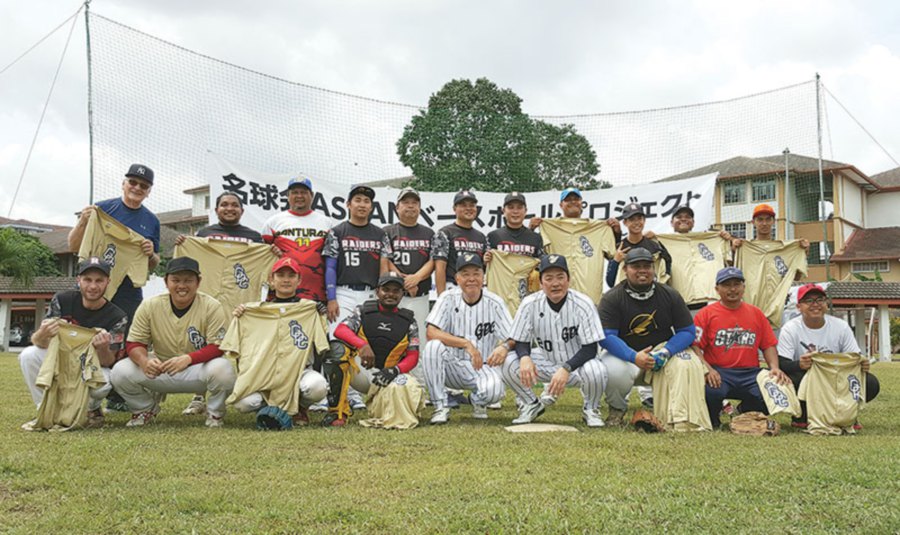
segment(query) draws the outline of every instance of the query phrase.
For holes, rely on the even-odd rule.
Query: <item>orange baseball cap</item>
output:
[[[284,256],[275,263],[272,268],[271,272],[274,273],[283,268],[288,268],[296,273],[300,274],[300,269],[298,263],[292,257]]]
[[[770,215],[774,218],[776,215],[775,210],[768,204],[761,204],[756,206],[753,212],[753,218],[755,218],[759,215]]]

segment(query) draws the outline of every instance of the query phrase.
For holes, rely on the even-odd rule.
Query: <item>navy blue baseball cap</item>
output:
[[[551,254],[549,255],[545,255],[541,258],[539,266],[539,273],[542,274],[547,270],[553,268],[559,268],[569,274],[569,272],[566,258],[561,255]]]
[[[624,261],[626,265],[638,262],[653,262],[654,260],[653,256],[647,248],[637,247],[629,250],[626,254]]]
[[[718,272],[716,278],[716,283],[717,285],[732,279],[738,279],[742,281],[745,281],[744,275],[741,269],[731,266],[720,269]]]
[[[578,188],[570,187],[563,190],[560,194],[560,201],[565,200],[570,194],[574,194],[578,196],[578,198],[583,198],[582,192]]]
[[[128,172],[123,176],[145,180],[147,182],[152,185],[154,182],[154,171],[145,165],[135,163],[130,166]]]
[[[465,266],[475,266],[483,269],[484,265],[482,257],[477,254],[473,253],[460,253],[457,258],[456,265],[456,270],[458,271],[462,270]]]
[[[298,175],[291,177],[288,182],[287,190],[291,190],[292,188],[297,186],[304,187],[311,191],[313,191],[312,183],[311,178],[303,174],[298,174]]]

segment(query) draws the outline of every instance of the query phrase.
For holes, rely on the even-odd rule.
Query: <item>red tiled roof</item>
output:
[[[900,227],[884,227],[886,228],[855,229],[840,253],[832,256],[832,260],[837,261],[893,259],[900,259]]]

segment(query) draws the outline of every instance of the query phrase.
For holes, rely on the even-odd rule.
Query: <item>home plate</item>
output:
[[[573,426],[552,424],[532,423],[527,424],[508,426],[504,428],[506,431],[516,433],[557,432],[578,432],[579,430]]]

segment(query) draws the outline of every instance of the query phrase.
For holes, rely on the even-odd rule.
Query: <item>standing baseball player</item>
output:
[[[121,309],[103,297],[109,282],[110,266],[99,257],[90,257],[79,265],[77,280],[79,289],[60,292],[53,296],[48,316],[31,336],[32,345],[26,348],[19,354],[19,361],[26,384],[36,405],[40,406],[44,391],[35,385],[50,341],[59,332],[58,318],[74,325],[102,329],[90,340],[98,356],[102,372],[107,382],[106,386],[91,390],[88,408],[88,427],[102,427],[105,419],[100,405],[111,389],[109,381],[112,366],[124,353],[124,339],[128,318]]]
[[[695,329],[690,313],[680,295],[669,287],[654,280],[654,257],[646,248],[631,248],[624,258],[626,279],[604,295],[599,308],[600,319],[604,326],[605,339],[601,342],[604,352],[601,359],[608,372],[607,400],[610,408],[607,420],[610,425],[622,425],[628,403],[627,398],[635,383],[647,385],[641,376],[645,370],[659,371],[671,356],[688,361],[697,358],[687,351],[695,340]],[[687,422],[708,428],[702,409]],[[702,399],[702,384],[697,384],[696,399]],[[690,399],[677,400],[684,407],[690,406]],[[678,367],[679,371],[690,372],[689,368]]]
[[[526,197],[520,192],[512,192],[504,197],[503,211],[505,226],[492,231],[487,235],[488,245],[488,250],[485,255],[485,262],[489,263],[492,249],[508,253],[539,258],[543,255],[543,240],[539,234],[524,226],[524,221],[527,211]]]
[[[396,272],[389,272],[379,277],[375,300],[367,301],[359,306],[339,324],[334,333],[336,341],[332,343],[332,349],[324,364],[330,387],[328,398],[329,412],[322,421],[323,426],[339,427],[345,425],[352,411],[347,397],[350,386],[362,393],[369,393],[372,383],[384,389],[396,381],[398,386],[413,388],[422,388],[414,378],[405,375],[417,364],[419,357],[419,334],[412,312],[398,307],[403,294],[403,279]],[[419,412],[418,408],[404,412]],[[424,397],[421,401],[424,407]]]
[[[566,258],[560,255],[547,255],[542,258],[539,268],[542,291],[530,295],[523,300],[514,319],[510,338],[515,344],[515,353],[509,355],[503,363],[502,372],[505,384],[516,393],[521,405],[519,416],[513,420],[513,424],[529,423],[542,414],[547,406],[552,405],[563,392],[566,386],[580,386],[584,401],[582,417],[589,428],[604,427],[598,408],[606,383],[606,368],[596,357],[598,344],[604,337],[603,330],[592,301],[585,294],[569,289],[569,274]],[[539,379],[546,384],[544,392],[539,399],[531,389]]]
[[[469,390],[474,419],[487,419],[487,406],[502,400],[505,390],[499,367],[506,359],[511,349],[508,342],[512,322],[504,302],[499,296],[483,288],[484,271],[482,258],[474,253],[462,253],[457,256],[456,273],[456,288],[445,291],[437,301],[427,319],[427,342],[422,357],[428,389],[434,409],[430,424],[447,424],[450,412],[447,402],[446,386]]]
[[[129,358],[121,360],[113,368],[111,376],[112,383],[126,401],[132,412],[128,427],[142,426],[150,422],[159,412],[159,394],[209,392],[206,427],[220,427],[224,425],[225,403],[233,388],[236,376],[231,363],[223,357],[218,346],[224,337],[226,329],[226,315],[220,303],[210,296],[198,292],[200,281],[199,263],[189,257],[179,257],[170,261],[167,266],[165,281],[168,293],[156,296],[140,305],[129,331],[126,348]]]
[[[396,209],[400,222],[383,228],[389,240],[393,254],[389,262],[389,270],[399,273],[403,277],[405,294],[398,306],[413,311],[420,334],[426,332],[425,320],[429,312],[429,296],[432,286],[431,275],[434,269],[434,262],[431,257],[431,253],[434,231],[418,222],[421,209],[421,197],[415,189],[408,187],[403,189],[398,193]],[[422,366],[416,366],[410,372],[422,385],[426,384]]]
[[[154,171],[143,164],[131,164],[122,183],[123,196],[97,202],[95,206],[88,206],[81,211],[78,222],[68,235],[69,251],[79,251],[81,246],[92,211],[98,208],[105,213],[145,238],[141,245],[142,252],[148,257],[148,271],[152,271],[159,263],[160,225],[158,218],[143,204],[149,195],[154,183]],[[121,309],[131,322],[143,298],[142,288],[135,287],[130,277],[126,276],[119,285],[110,301]],[[127,406],[117,392],[111,390],[107,406],[110,410],[127,411]],[[90,256],[104,257],[104,251],[90,251]]]
[[[301,271],[301,285],[297,291],[299,297],[324,303],[326,299],[325,288],[325,268],[322,252],[327,232],[333,225],[332,219],[319,212],[312,210],[313,188],[311,179],[304,175],[297,175],[289,180],[287,192],[289,209],[272,216],[264,223],[262,233],[263,240],[278,247],[284,255],[288,255],[299,263]]]
[[[448,288],[455,284],[455,270],[457,255],[464,252],[473,253],[483,257],[487,247],[486,237],[479,231],[473,228],[478,212],[477,198],[470,190],[463,190],[454,195],[454,212],[456,216],[455,222],[440,229],[434,236],[432,254],[435,264],[435,284],[439,296]]]
[[[652,255],[657,255],[660,261],[665,263],[665,276],[670,276],[672,269],[672,259],[665,247],[657,241],[644,236],[643,231],[646,219],[641,205],[637,203],[630,203],[622,209],[623,222],[628,231],[627,235],[623,236],[612,259],[608,262],[606,277],[606,283],[611,289],[622,278],[619,273],[619,268],[629,250],[637,248],[647,249]]]

